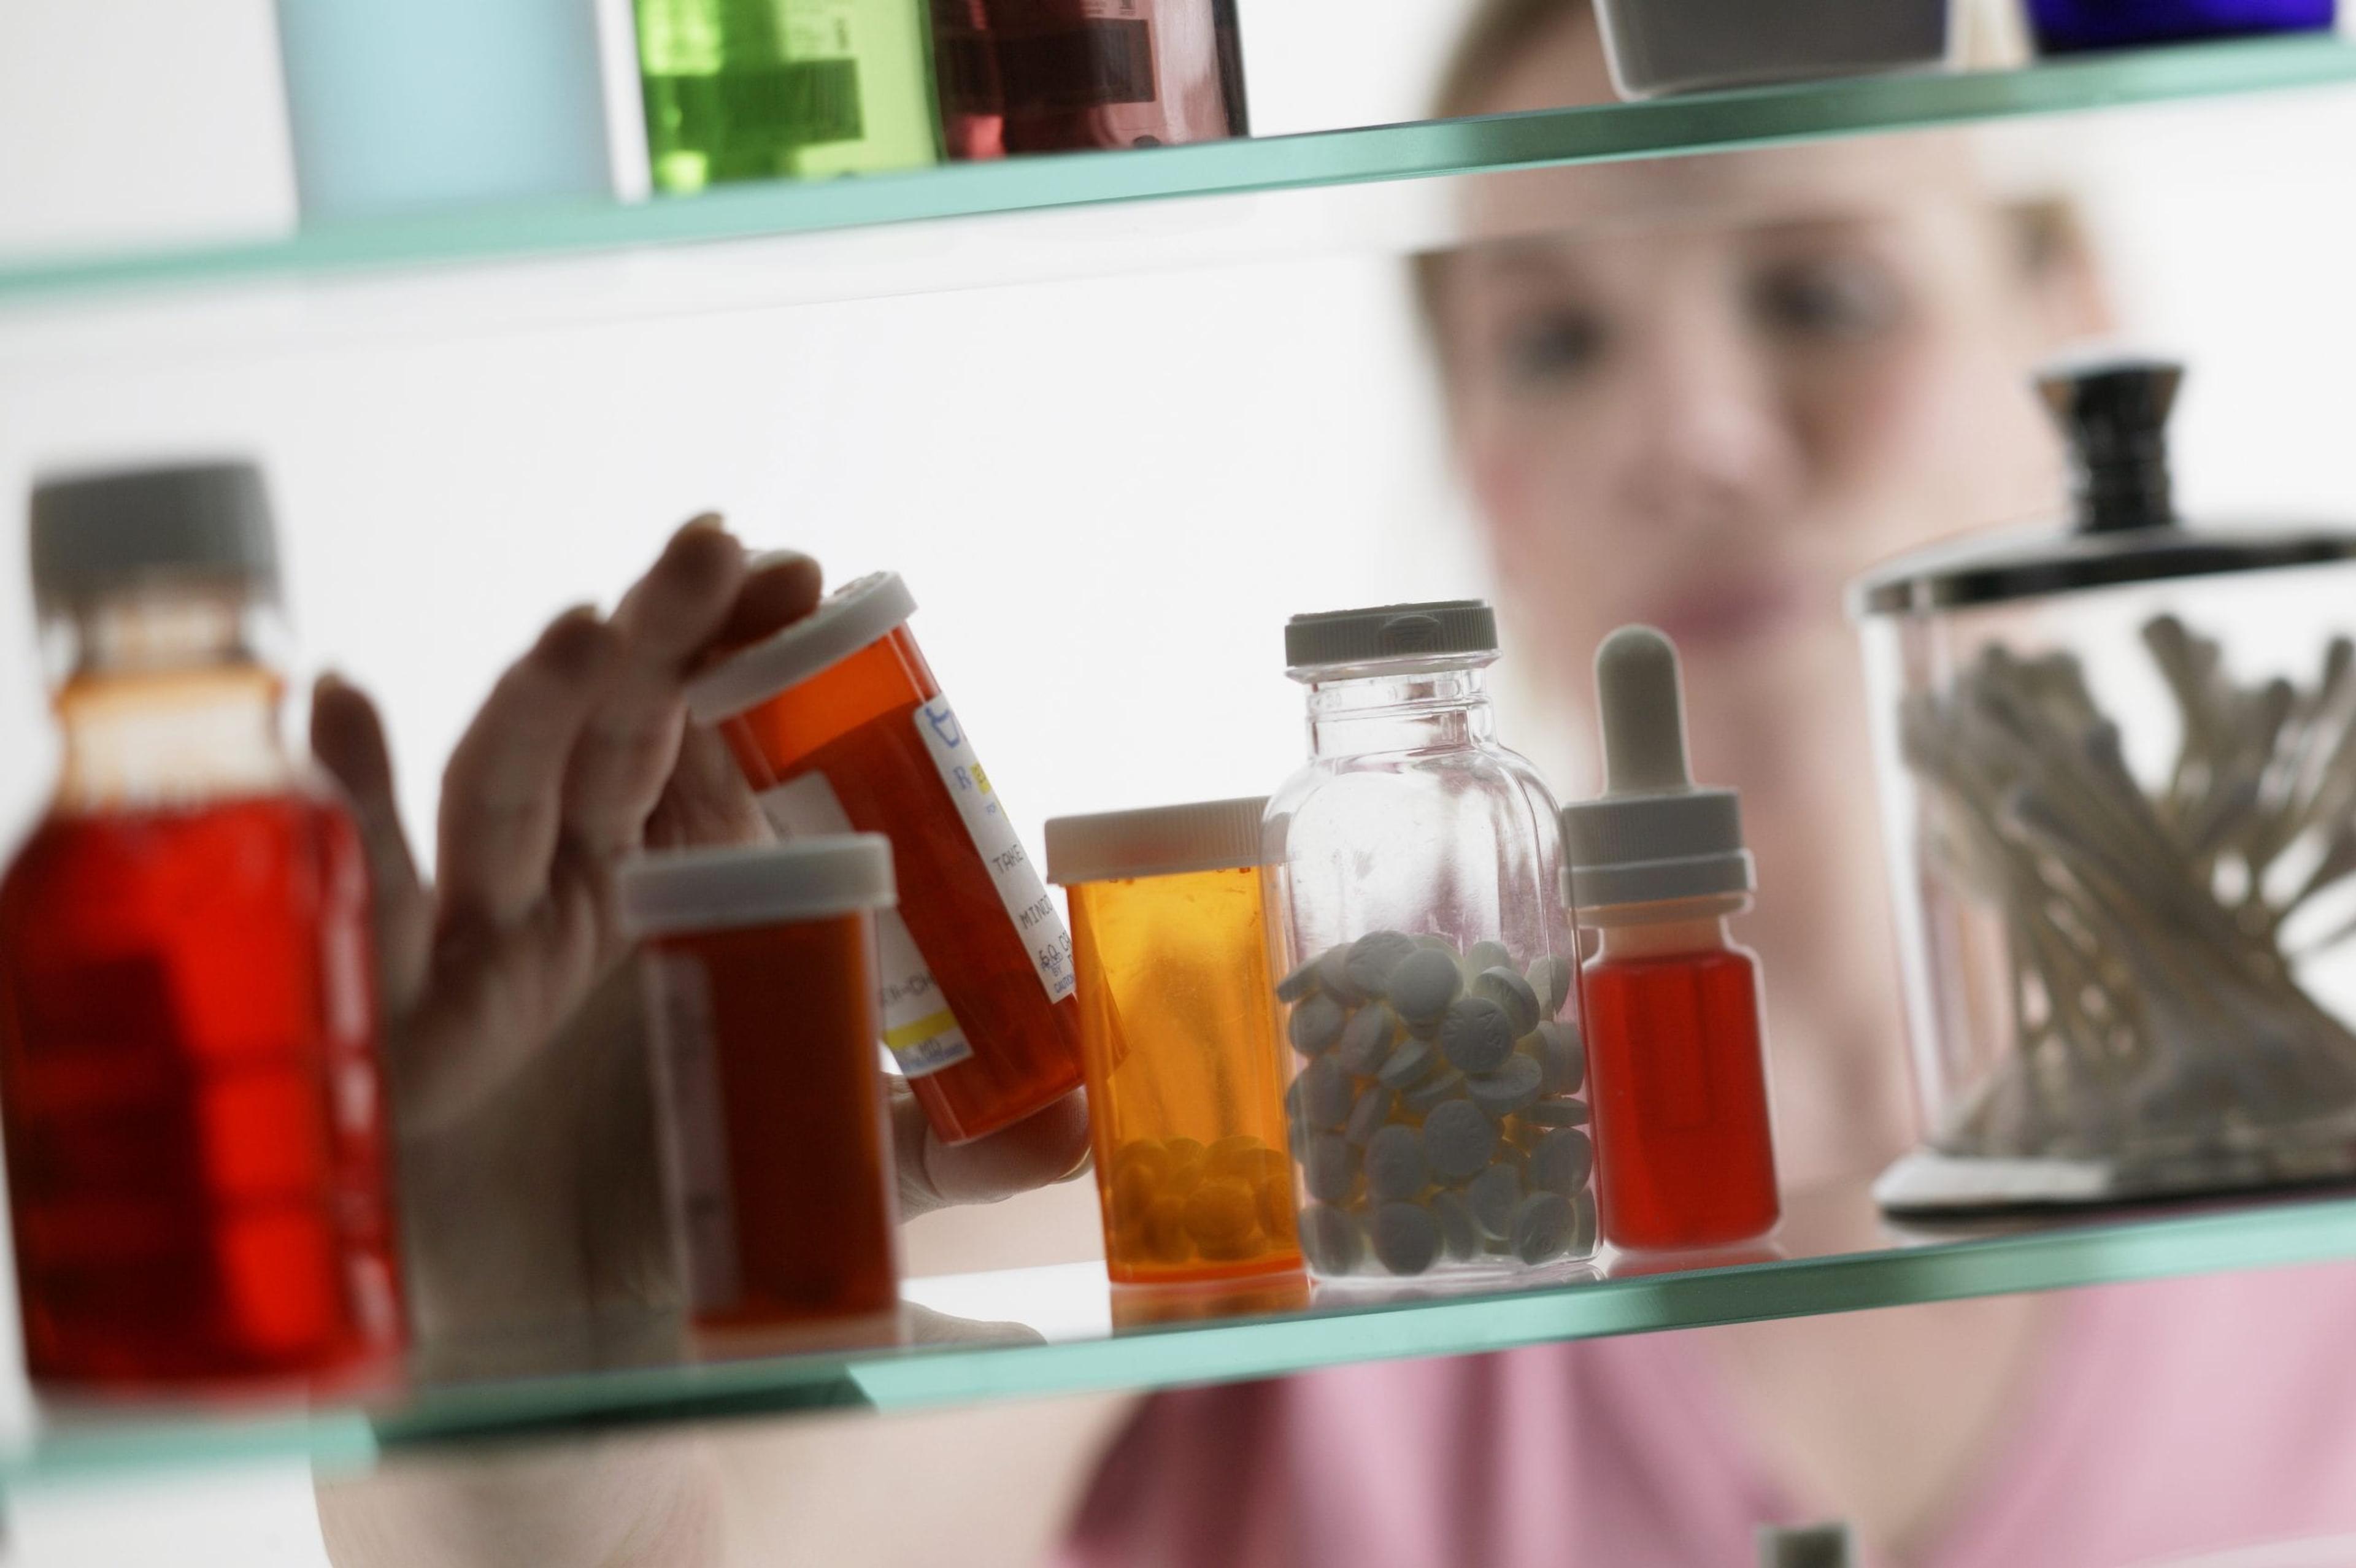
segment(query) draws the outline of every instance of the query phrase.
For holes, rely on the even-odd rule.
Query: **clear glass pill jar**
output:
[[[1529,763],[1499,744],[1483,672],[1499,656],[1494,612],[1484,603],[1462,601],[1297,616],[1287,628],[1288,673],[1308,689],[1310,761],[1271,798],[1264,821],[1273,949],[1291,1075],[1286,1104],[1300,1189],[1301,1248],[1312,1271],[1325,1280],[1364,1275],[1498,1276],[1570,1264],[1591,1253],[1595,1234],[1583,1047],[1575,1010],[1577,946],[1559,890],[1561,857],[1555,803]]]
[[[898,1303],[895,1183],[876,1039],[875,919],[894,904],[893,857],[880,836],[855,835],[789,844],[643,856],[624,868],[619,895],[626,930],[640,942],[653,1081],[673,1228],[694,1326],[704,1331],[774,1329],[817,1324],[891,1322]]]
[[[1087,1088],[1109,1277],[1121,1284],[1226,1278],[1300,1268],[1281,1095],[1281,1062],[1270,996],[1259,862],[1263,797],[1052,820],[1046,828],[1050,880],[1068,889]]]
[[[904,900],[877,919],[883,1037],[941,1138],[955,1143],[980,1137],[1035,1113],[1080,1084],[1078,1030],[1070,939],[1056,908],[1018,838],[994,785],[906,625],[916,603],[897,573],[880,573],[848,583],[803,621],[732,656],[691,684],[688,701],[696,721],[719,725],[773,825],[785,838],[873,832],[890,839]]]

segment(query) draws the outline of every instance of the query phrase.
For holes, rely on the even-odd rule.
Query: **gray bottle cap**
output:
[[[1612,634],[1596,656],[1597,687],[1603,732],[1608,790],[1601,798],[1568,806],[1562,813],[1566,893],[1584,923],[1610,923],[1603,912],[1625,906],[1747,894],[1756,882],[1752,860],[1744,845],[1738,796],[1732,791],[1697,787],[1691,781],[1687,752],[1680,669],[1673,642],[1651,627],[1631,626]]]
[[[1794,1529],[1761,1528],[1757,1536],[1760,1568],[1850,1568],[1856,1560],[1853,1538],[1847,1526],[1841,1524],[1825,1524]]]
[[[252,462],[230,461],[71,475],[40,481],[33,491],[30,512],[30,556],[37,607],[44,613],[69,611],[128,589],[184,584],[235,588],[274,601],[278,591],[278,568],[271,511],[261,472]]]
[[[1494,611],[1482,600],[1457,600],[1302,614],[1292,617],[1285,631],[1288,669],[1297,677],[1310,671],[1353,665],[1498,653],[1499,644]]]

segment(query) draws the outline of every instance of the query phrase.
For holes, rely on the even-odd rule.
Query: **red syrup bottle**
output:
[[[367,871],[350,814],[294,765],[277,735],[282,678],[262,656],[277,593],[274,541],[259,474],[242,464],[128,472],[45,483],[32,500],[32,568],[65,749],[57,794],[0,882],[0,1104],[28,1373],[44,1392],[111,1392],[347,1382],[390,1371],[404,1335],[380,1078]]]

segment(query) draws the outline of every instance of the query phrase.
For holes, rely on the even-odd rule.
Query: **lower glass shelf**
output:
[[[289,1406],[32,1409],[0,1441],[0,1488],[80,1477],[120,1485],[152,1468],[305,1456],[327,1472],[365,1467],[384,1451],[490,1435],[553,1435],[578,1428],[849,1409],[894,1411],[1002,1399],[1249,1380],[1358,1361],[1483,1353],[1537,1343],[2356,1258],[2356,1197],[2346,1190],[2250,1202],[1933,1230],[1898,1227],[1877,1215],[1863,1185],[1796,1199],[1777,1244],[1751,1255],[1672,1263],[1619,1258],[1582,1280],[1491,1295],[1443,1295],[1403,1285],[1386,1296],[1328,1297],[1294,1275],[1225,1287],[1148,1290],[1108,1287],[1099,1264],[1084,1264],[911,1281],[897,1342],[423,1385],[374,1401],[306,1410]]]

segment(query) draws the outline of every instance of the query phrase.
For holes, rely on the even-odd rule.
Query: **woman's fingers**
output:
[[[646,841],[649,848],[663,849],[766,842],[775,836],[733,755],[715,731],[691,725],[683,735],[676,769],[647,827]]]
[[[892,1119],[899,1169],[903,1218],[911,1218],[950,1205],[992,1202],[1077,1176],[1087,1168],[1089,1140],[1085,1095],[1076,1090],[1016,1125],[971,1144],[944,1145],[933,1133],[911,1091],[896,1080],[892,1084]]]
[[[810,613],[819,605],[824,585],[819,562],[798,552],[779,549],[753,558],[734,604],[716,641],[724,645],[740,645],[766,637]]]
[[[636,848],[677,760],[685,717],[681,688],[687,671],[728,623],[746,575],[744,550],[714,516],[694,518],[674,535],[655,564],[625,597],[610,620],[621,644],[620,667],[579,737],[565,781],[565,828],[593,856],[611,856]]]
[[[313,752],[344,789],[359,828],[369,868],[380,981],[386,1004],[398,1015],[408,1010],[424,979],[432,935],[431,901],[421,882],[399,814],[389,748],[379,712],[366,693],[329,673],[316,683],[310,714]]]
[[[575,742],[619,671],[622,640],[592,609],[579,608],[556,618],[531,649],[501,677],[455,751],[444,776],[438,871],[442,931],[472,926],[495,931],[506,929],[545,894],[560,836],[563,788]]]

